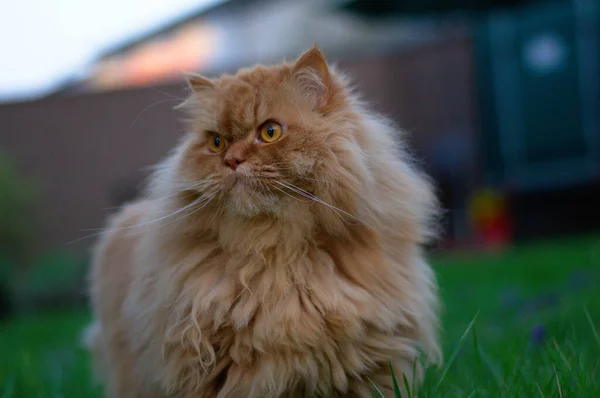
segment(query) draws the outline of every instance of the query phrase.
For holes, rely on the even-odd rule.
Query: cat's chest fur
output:
[[[238,340],[238,344],[250,345],[261,351],[269,348],[276,349],[282,342],[287,346],[313,345],[327,336],[322,335],[329,327],[328,323],[339,313],[358,315],[367,308],[362,308],[368,300],[368,293],[339,273],[333,258],[321,248],[316,247],[306,250],[303,255],[284,259],[278,258],[277,253],[234,255],[224,252],[198,264],[195,271],[189,273],[183,285],[181,301],[189,303],[189,317],[217,339],[220,331],[242,335],[248,334],[252,336],[246,343]]]
[[[183,374],[179,371],[167,377],[175,384],[218,385],[219,373],[233,374],[235,369],[251,369],[264,375],[266,380],[275,377],[293,377],[300,381],[314,377],[303,374],[309,369],[331,373],[337,384],[344,385],[349,374],[361,374],[368,364],[362,358],[374,355],[380,349],[365,343],[373,333],[393,333],[398,321],[397,297],[393,300],[377,296],[377,292],[395,283],[390,264],[378,250],[362,246],[341,244],[324,247],[315,245],[290,253],[276,251],[230,253],[217,244],[198,247],[167,266],[156,267],[156,285],[167,289],[158,290],[145,297],[159,297],[154,307],[159,315],[150,317],[162,320],[156,332],[163,335],[161,357],[166,370],[184,358],[190,365]]]
[[[355,268],[360,266],[361,256],[350,256],[343,259],[335,258],[320,247],[311,247],[294,257],[283,260],[276,252],[235,255],[219,250],[217,254],[204,250],[201,261],[190,254],[188,261],[196,261],[196,265],[183,274],[177,289],[176,305],[168,310],[170,314],[168,324],[180,326],[166,328],[166,344],[197,351],[200,356],[208,355],[217,362],[226,356],[239,364],[251,364],[261,358],[301,353],[307,361],[307,353],[316,353],[320,356],[327,352],[349,346],[361,339],[366,321],[376,320],[382,311],[364,288],[354,283],[340,271],[340,267]]]

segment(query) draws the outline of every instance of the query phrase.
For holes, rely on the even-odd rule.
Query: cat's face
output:
[[[304,54],[295,64],[267,68],[261,67],[242,71],[234,76],[224,76],[217,80],[209,80],[199,77],[190,80],[194,93],[186,106],[191,115],[192,132],[181,159],[180,172],[185,180],[197,185],[199,191],[215,193],[224,204],[225,209],[250,216],[265,212],[279,212],[283,202],[292,196],[305,200],[314,193],[317,184],[321,190],[336,180],[336,164],[338,160],[331,146],[339,145],[346,137],[330,116],[335,107],[343,106],[339,89],[335,87],[321,53],[314,49]]]

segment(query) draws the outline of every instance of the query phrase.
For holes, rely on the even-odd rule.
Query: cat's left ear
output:
[[[197,94],[214,91],[215,87],[214,83],[209,79],[204,77],[193,73],[181,72],[185,78],[190,90],[190,95],[183,101],[174,107],[176,109],[189,109],[196,104],[199,96],[195,94]]]
[[[318,109],[326,105],[330,97],[331,91],[331,76],[324,56],[319,48],[316,45],[301,55],[294,65],[292,72],[292,77],[294,81],[303,92],[305,94],[315,101],[315,109]]]
[[[214,89],[214,83],[209,79],[200,75],[192,73],[184,73],[188,85],[193,91],[198,92],[209,91]]]

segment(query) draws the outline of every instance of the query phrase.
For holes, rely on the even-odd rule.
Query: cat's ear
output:
[[[313,47],[302,54],[295,63],[292,70],[292,77],[296,85],[301,89],[303,93],[312,98],[315,102],[315,109],[321,108],[328,102],[331,91],[331,79],[329,69],[324,56],[316,44]]]
[[[188,84],[191,89],[196,92],[200,92],[213,90],[215,86],[213,82],[209,79],[199,75],[191,73],[187,73],[185,76]]]
[[[197,104],[199,97],[206,97],[202,95],[195,95],[201,93],[212,92],[215,87],[214,83],[209,79],[196,74],[190,73],[182,72],[186,80],[190,90],[191,91],[187,98],[180,103],[175,106],[174,109],[181,110],[186,110],[193,109]]]

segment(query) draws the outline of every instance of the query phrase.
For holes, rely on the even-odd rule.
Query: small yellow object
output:
[[[499,193],[492,190],[486,189],[478,192],[475,195],[472,199],[469,207],[469,211],[471,218],[475,223],[480,225],[489,223],[499,216],[505,209],[506,204],[503,196]]]

